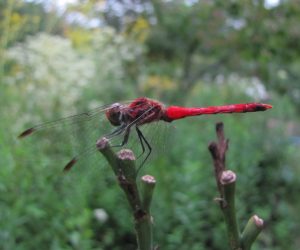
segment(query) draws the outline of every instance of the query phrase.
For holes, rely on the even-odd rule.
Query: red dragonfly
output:
[[[116,137],[121,137],[120,143],[112,146],[116,146],[121,147],[127,144],[131,130],[131,129],[135,129],[141,148],[143,155],[147,149],[148,151],[141,165],[143,165],[151,153],[152,149],[150,144],[140,128],[141,126],[159,121],[170,122],[187,117],[194,116],[225,113],[238,113],[264,111],[273,107],[268,104],[256,103],[236,104],[220,106],[198,107],[194,107],[166,106],[162,103],[158,101],[144,97],[140,97],[128,103],[115,103],[111,105],[101,107],[84,113],[37,125],[30,128],[21,133],[18,137],[23,138],[42,130],[55,127],[63,123],[75,124],[84,121],[89,121],[96,117],[99,118],[103,114],[105,114],[106,119],[111,125],[116,127],[111,133],[104,135],[107,139],[111,140]],[[86,153],[90,151],[96,151],[96,143],[90,147],[81,152],[70,160],[64,167],[64,171],[70,170],[79,159]]]

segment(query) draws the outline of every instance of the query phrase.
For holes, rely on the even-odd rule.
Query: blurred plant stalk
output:
[[[135,162],[135,157],[132,151],[128,149],[122,149],[117,154],[110,148],[109,142],[106,138],[102,138],[97,143],[97,148],[105,157],[112,169],[118,181],[119,185],[124,192],[128,201],[129,202],[134,220],[137,241],[138,249],[141,250],[153,250],[152,217],[150,213],[150,208],[154,189],[156,181],[151,175],[146,175],[141,178],[141,189],[140,191],[136,181],[137,173]]]
[[[258,215],[253,215],[249,220],[247,224],[242,233],[240,231],[238,223],[236,218],[235,199],[235,187],[237,175],[231,170],[226,170],[225,159],[226,161],[226,154],[228,147],[229,140],[225,139],[224,132],[224,128],[223,123],[217,123],[216,126],[217,142],[211,142],[208,147],[209,150],[213,159],[214,171],[218,189],[220,194],[220,196],[217,200],[223,213],[226,225],[228,238],[230,249],[235,250],[250,250],[252,245],[264,226],[264,221],[257,216]]]
[[[4,12],[5,13],[4,16],[2,23],[2,35],[0,38],[0,84],[1,84],[4,74],[4,66],[5,62],[4,58],[5,58],[4,54],[7,47],[7,45],[9,38],[9,32],[10,26],[9,28],[10,23],[12,10],[13,8],[14,0],[10,0],[7,2],[7,6]]]

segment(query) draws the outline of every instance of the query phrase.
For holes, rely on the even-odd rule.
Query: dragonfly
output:
[[[110,105],[106,105],[83,113],[36,125],[23,131],[17,138],[24,138],[46,129],[51,129],[56,127],[63,123],[75,124],[82,122],[88,122],[94,119],[104,117],[102,120],[108,122],[113,129],[109,133],[102,135],[112,142],[114,138],[120,138],[120,143],[111,146],[116,147],[122,147],[126,145],[133,130],[136,133],[141,150],[141,155],[145,154],[144,158],[141,164],[142,165],[147,161],[152,151],[152,146],[140,128],[147,124],[152,124],[156,122],[165,122],[169,123],[181,119],[188,117],[195,116],[215,114],[243,113],[250,112],[264,111],[272,108],[272,105],[261,103],[254,103],[234,104],[219,106],[195,107],[167,106],[156,100],[145,97],[139,97],[130,102],[120,103],[114,103]],[[89,147],[76,155],[64,166],[64,171],[69,171],[78,161],[81,157],[90,152],[96,151],[97,149],[96,142]]]

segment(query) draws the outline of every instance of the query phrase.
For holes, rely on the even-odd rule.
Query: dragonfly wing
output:
[[[157,121],[150,123],[139,126],[140,131],[142,132],[143,136],[147,142],[141,141],[140,137],[134,127],[132,128],[127,145],[124,146],[124,148],[127,148],[133,151],[136,157],[136,164],[138,169],[142,165],[146,165],[154,159],[158,157],[162,157],[166,151],[166,146],[170,140],[173,126],[172,124],[161,121]],[[150,155],[148,157],[149,150],[150,150],[146,143],[148,143],[151,149]]]
[[[44,159],[48,159],[50,165],[54,165],[65,166],[65,169],[70,169],[75,163],[82,162],[81,159],[86,160],[88,155],[93,154],[96,150],[96,141],[105,134],[109,133],[114,129],[106,118],[105,112],[111,105],[106,106],[101,107],[76,115],[70,116],[60,119],[36,125],[26,130],[18,136],[21,138],[28,137],[26,140],[26,146],[32,148],[35,154],[38,152]],[[28,157],[36,158],[34,154]]]

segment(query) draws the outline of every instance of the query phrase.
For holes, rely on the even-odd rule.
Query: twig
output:
[[[145,246],[149,246],[150,249],[153,249],[153,243],[152,222],[152,218],[150,212],[150,207],[152,199],[154,189],[156,181],[153,176],[147,175],[146,175],[141,178],[142,184],[142,208],[145,213],[141,219],[137,222],[139,223],[135,223],[136,233],[137,231],[137,237]],[[142,249],[148,249],[146,248],[139,248]]]
[[[212,157],[213,161],[215,176],[218,188],[220,194],[220,198],[216,199],[220,202],[220,207],[223,213],[226,225],[229,243],[231,250],[250,250],[253,243],[256,238],[262,229],[263,225],[263,220],[255,215],[249,221],[241,236],[239,229],[236,217],[235,200],[235,192],[236,174],[232,171],[226,169],[226,165],[225,163],[229,140],[225,139],[224,132],[224,128],[223,123],[216,123],[216,131],[218,142],[211,142],[208,147]]]
[[[228,149],[229,141],[228,139],[225,139],[223,125],[221,122],[216,124],[216,131],[218,142],[211,142],[208,147],[210,152],[213,159],[215,176],[218,188],[221,197],[222,199],[224,195],[224,191],[221,182],[221,178],[223,171],[225,171],[226,167],[225,163],[226,159],[226,153]],[[223,206],[222,201],[221,204]]]
[[[222,186],[223,190],[223,196],[224,194],[223,201],[221,205],[221,206],[224,216],[225,221],[227,228],[229,243],[232,249],[240,249],[239,246],[240,244],[239,239],[239,235],[240,235],[237,221],[236,217],[235,202],[235,192],[236,174],[233,172],[229,170],[224,170],[220,178],[220,182]]]
[[[245,250],[250,250],[253,243],[259,234],[262,230],[264,226],[264,221],[256,215],[253,215],[249,220],[242,234],[241,239],[242,249]]]
[[[153,190],[155,186],[155,181],[154,177],[150,176],[146,176],[142,177],[142,183],[143,191],[141,197],[140,195],[136,181],[137,174],[135,164],[135,157],[132,151],[128,149],[124,149],[120,150],[117,154],[111,149],[108,139],[102,137],[97,143],[97,147],[107,160],[111,167],[118,181],[119,185],[124,192],[131,207],[134,219],[137,239],[138,249],[141,250],[153,250],[152,227],[152,221],[150,213],[150,207],[152,198]]]

